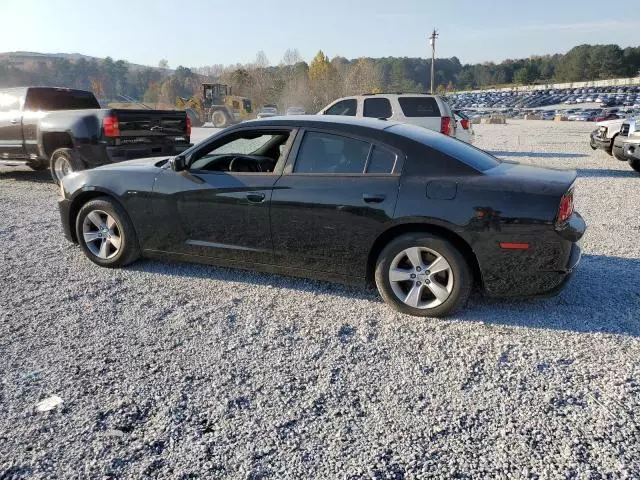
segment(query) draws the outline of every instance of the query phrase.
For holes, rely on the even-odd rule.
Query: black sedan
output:
[[[228,128],[174,158],[134,160],[72,174],[64,178],[59,206],[66,237],[79,244],[88,258],[103,267],[123,267],[142,256],[168,258],[353,283],[374,282],[384,299],[398,311],[421,316],[441,316],[465,305],[474,285],[491,296],[529,296],[559,292],[580,260],[579,240],[587,227],[581,217],[573,211],[573,187],[576,173],[503,162],[477,148],[427,129],[388,121],[343,117],[295,116],[248,122]]]

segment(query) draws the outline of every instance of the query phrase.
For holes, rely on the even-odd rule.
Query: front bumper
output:
[[[623,151],[625,156],[629,159],[635,159],[640,160],[640,140],[635,140],[633,141],[628,141],[623,144]]]
[[[597,135],[598,131],[596,130],[590,134],[590,140],[591,146],[598,149],[607,150],[611,150],[611,140],[607,138],[603,138]]]
[[[58,201],[58,206],[61,219],[62,226],[63,232],[65,236],[68,240],[72,242],[77,243],[75,236],[72,231],[72,226],[70,223],[70,214],[71,202],[67,199],[61,197]]]

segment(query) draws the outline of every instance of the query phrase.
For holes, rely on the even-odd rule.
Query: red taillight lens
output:
[[[559,225],[565,223],[570,217],[573,213],[574,209],[573,198],[573,190],[565,194],[562,198],[560,204],[557,217],[556,224]]]
[[[192,123],[191,119],[187,114],[186,119],[186,127],[185,132],[186,136],[191,136],[192,127]]]
[[[452,118],[447,116],[443,116],[441,119],[441,128],[440,133],[451,136],[454,134],[454,126],[455,122]]]
[[[469,120],[467,119],[461,119],[460,123],[462,127],[464,130],[468,130],[469,128]]]
[[[109,115],[103,119],[103,129],[105,137],[120,137],[119,123],[117,117],[114,115]]]

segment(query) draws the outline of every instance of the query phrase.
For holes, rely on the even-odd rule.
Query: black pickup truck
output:
[[[70,172],[130,159],[178,154],[190,147],[191,123],[184,111],[142,109],[138,110],[120,109],[102,109],[92,92],[62,88],[38,87],[23,87],[19,88],[0,89],[0,165],[26,165],[36,170],[50,169],[55,182]]]

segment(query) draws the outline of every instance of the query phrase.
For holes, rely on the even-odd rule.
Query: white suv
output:
[[[394,120],[423,127],[454,137],[456,136],[456,120],[448,104],[440,96],[421,94],[367,94],[341,98],[328,105],[318,114],[325,115],[341,115],[361,117],[368,117]]]

